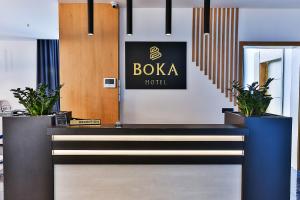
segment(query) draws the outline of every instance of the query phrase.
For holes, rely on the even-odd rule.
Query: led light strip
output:
[[[242,150],[53,150],[51,155],[58,156],[244,156],[244,151]]]
[[[243,142],[244,140],[244,136],[232,135],[179,135],[171,135],[173,136],[167,135],[53,135],[52,137],[52,141],[206,141],[217,142],[222,141],[239,142]]]

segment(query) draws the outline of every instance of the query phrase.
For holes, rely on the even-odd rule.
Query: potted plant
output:
[[[246,184],[243,186],[243,200],[264,200],[268,199],[277,200],[290,199],[290,182],[291,160],[291,146],[292,124],[292,118],[269,114],[266,113],[266,112],[273,98],[268,92],[269,86],[274,79],[270,78],[261,86],[256,82],[244,88],[239,83],[235,81],[231,89],[237,100],[237,104],[240,112],[229,112],[225,113],[225,124],[232,124],[246,127],[250,132],[246,138],[243,177]]]
[[[53,125],[54,121],[54,116],[52,113],[52,108],[59,98],[61,86],[55,90],[49,90],[47,86],[43,84],[38,86],[36,90],[32,88],[27,87],[23,90],[19,88],[11,90],[14,95],[27,110],[26,115],[21,116],[5,117],[3,119],[4,141],[4,187],[5,191],[4,198],[7,200],[53,200],[53,168],[51,150],[51,138],[47,134],[47,128]],[[31,177],[31,180],[30,180],[26,177]]]
[[[14,97],[18,99],[20,104],[21,104],[25,107],[27,111],[30,116],[37,116],[48,115],[52,114],[52,109],[54,105],[58,100],[60,95],[60,90],[62,86],[55,90],[52,90],[48,89],[48,86],[44,84],[40,84],[36,90],[32,88],[27,87],[23,90],[19,88],[10,90],[14,93]]]
[[[237,102],[240,112],[247,117],[252,116],[260,116],[265,115],[267,108],[268,108],[271,101],[273,99],[269,93],[268,95],[268,91],[270,83],[274,80],[273,78],[269,78],[264,85],[260,86],[259,86],[258,82],[255,82],[250,85],[247,85],[247,89],[246,89],[239,84],[239,82],[235,81],[233,83],[232,89],[234,94],[237,98]]]

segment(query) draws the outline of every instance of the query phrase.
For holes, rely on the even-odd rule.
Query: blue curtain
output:
[[[45,84],[48,85],[49,89],[53,90],[58,88],[60,84],[59,79],[59,41],[57,40],[37,40],[37,85],[41,84]],[[59,101],[53,106],[53,111],[56,112],[60,111],[60,103]]]

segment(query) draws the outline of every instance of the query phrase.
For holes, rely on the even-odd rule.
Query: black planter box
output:
[[[245,185],[243,187],[243,200],[290,200],[290,186],[291,164],[291,147],[292,125],[292,118],[273,115],[268,115],[260,117],[245,117],[238,113],[227,112],[225,115],[225,124],[238,124],[244,126],[249,129],[249,134],[246,140],[245,155],[245,159],[243,175]]]
[[[3,144],[4,152],[4,200],[54,200],[53,165],[51,155],[51,140],[50,136],[47,136],[47,128],[54,124],[54,117],[50,116],[31,117],[27,116],[20,117],[3,117],[4,146]]]

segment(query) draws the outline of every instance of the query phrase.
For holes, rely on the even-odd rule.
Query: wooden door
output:
[[[268,79],[269,78],[268,67],[269,67],[268,62],[263,62],[265,63],[260,63],[259,78],[259,85],[263,85]]]
[[[61,94],[61,110],[73,112],[73,117],[85,119],[101,119],[103,124],[112,124],[119,120],[118,88],[110,89],[104,89],[103,78],[118,78],[118,55],[119,13],[118,9],[112,8],[110,4],[95,4],[94,9],[94,36],[88,36],[88,28],[87,7],[87,3],[76,3],[72,4],[60,4],[59,8],[60,36],[60,81],[63,86]]]

